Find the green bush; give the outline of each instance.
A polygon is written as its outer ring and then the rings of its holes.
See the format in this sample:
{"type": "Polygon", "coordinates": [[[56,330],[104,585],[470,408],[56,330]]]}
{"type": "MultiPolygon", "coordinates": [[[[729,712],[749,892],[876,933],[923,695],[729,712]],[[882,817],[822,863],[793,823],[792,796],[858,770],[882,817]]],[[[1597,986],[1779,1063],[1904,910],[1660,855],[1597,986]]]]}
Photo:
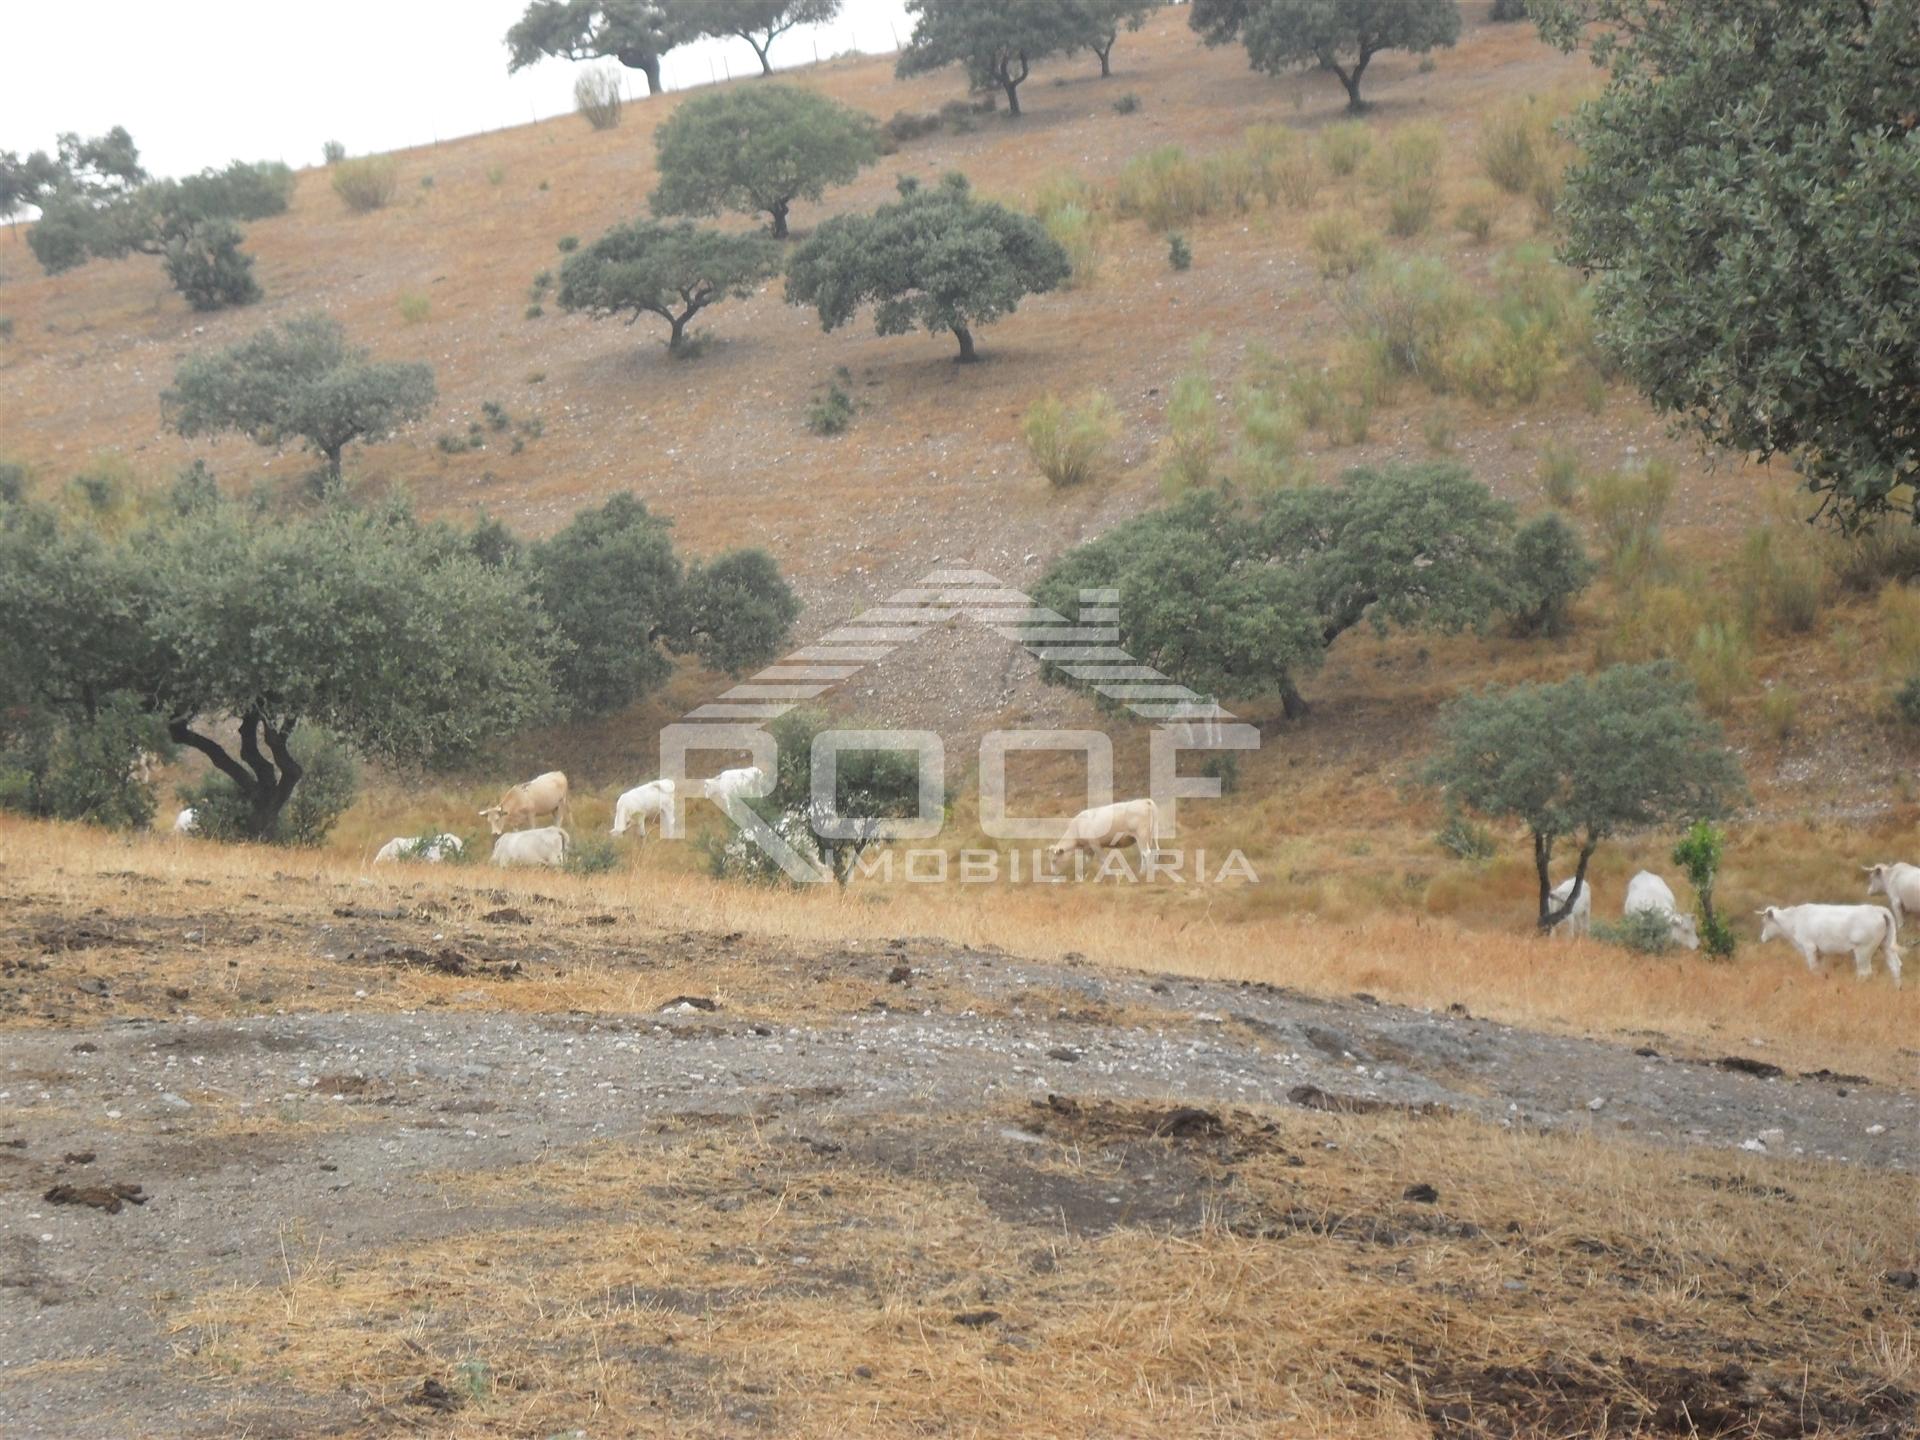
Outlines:
{"type": "Polygon", "coordinates": [[[135,697],[116,693],[97,706],[90,720],[63,723],[44,712],[30,709],[10,712],[0,724],[0,807],[41,817],[80,821],[120,829],[141,829],[151,824],[156,804],[152,788],[134,775],[135,762],[143,751],[171,754],[164,724],[141,709],[135,697]]]}
{"type": "Polygon", "coordinates": [[[0,462],[0,503],[18,503],[25,495],[29,473],[25,465],[15,462],[0,462]]]}
{"type": "Polygon", "coordinates": [[[1071,406],[1049,394],[1030,407],[1022,427],[1028,450],[1037,467],[1055,488],[1069,488],[1096,478],[1110,462],[1112,447],[1120,429],[1118,411],[1110,397],[1095,389],[1071,406]]]}
{"type": "Polygon", "coordinates": [[[1742,611],[1748,625],[1763,625],[1779,634],[1809,634],[1819,622],[1828,580],[1827,567],[1821,554],[1810,542],[1810,536],[1796,534],[1783,544],[1775,527],[1769,524],[1747,532],[1735,562],[1735,583],[1742,611]]]}
{"type": "Polygon", "coordinates": [[[431,311],[431,301],[427,295],[417,292],[405,292],[398,298],[397,307],[404,324],[413,325],[423,323],[429,318],[431,311]]]}
{"type": "Polygon", "coordinates": [[[1124,217],[1141,219],[1154,229],[1164,229],[1214,213],[1224,206],[1225,197],[1220,166],[1188,155],[1180,146],[1161,146],[1131,160],[1116,179],[1114,191],[1115,210],[1124,217]]]}
{"type": "Polygon", "coordinates": [[[232,222],[217,220],[195,224],[185,233],[166,242],[162,265],[171,283],[195,311],[208,312],[252,303],[260,299],[263,292],[251,273],[254,260],[239,249],[244,235],[232,222]]]}
{"type": "Polygon", "coordinates": [[[1702,951],[1712,959],[1730,959],[1735,952],[1736,938],[1731,928],[1717,911],[1714,902],[1715,887],[1724,849],[1724,834],[1706,819],[1695,822],[1676,845],[1671,858],[1686,874],[1696,893],[1697,928],[1702,951]]]}
{"type": "Polygon", "coordinates": [[[1587,587],[1596,570],[1572,526],[1558,513],[1549,512],[1526,523],[1513,535],[1509,581],[1514,597],[1507,611],[1515,631],[1522,635],[1558,636],[1565,630],[1570,602],[1587,587]]]}
{"type": "Polygon", "coordinates": [[[1321,135],[1320,146],[1322,158],[1330,174],[1343,178],[1354,175],[1372,150],[1372,136],[1364,124],[1356,121],[1343,121],[1327,128],[1321,135]]]}
{"type": "Polygon", "coordinates": [[[345,159],[347,152],[344,144],[336,140],[329,140],[323,143],[323,159],[325,164],[331,166],[337,164],[345,159]]]}
{"type": "Polygon", "coordinates": [[[1175,494],[1212,483],[1222,443],[1211,377],[1197,368],[1180,376],[1172,387],[1167,410],[1166,462],[1163,473],[1165,488],[1175,494]]]}
{"type": "Polygon", "coordinates": [[[1781,683],[1768,690],[1761,699],[1762,721],[1768,733],[1778,742],[1783,742],[1799,730],[1801,698],[1799,692],[1790,686],[1781,683]]]}
{"type": "Polygon", "coordinates": [[[1176,231],[1169,234],[1169,265],[1176,271],[1186,271],[1192,266],[1192,253],[1188,242],[1182,233],[1176,231]]]}
{"type": "Polygon", "coordinates": [[[1653,911],[1637,911],[1616,922],[1595,920],[1592,925],[1592,934],[1594,938],[1640,954],[1654,956],[1666,955],[1674,949],[1670,922],[1664,914],[1653,911]]]}
{"type": "Polygon", "coordinates": [[[352,213],[367,213],[383,208],[391,202],[397,190],[399,165],[389,156],[367,156],[352,160],[342,160],[333,166],[332,186],[336,194],[352,213]]]}
{"type": "Polygon", "coordinates": [[[1318,217],[1309,229],[1309,247],[1316,256],[1321,274],[1327,279],[1347,279],[1370,268],[1379,256],[1381,245],[1378,235],[1367,229],[1359,215],[1351,211],[1337,211],[1318,217]]]}
{"type": "Polygon", "coordinates": [[[883,126],[885,136],[897,146],[938,131],[942,125],[941,115],[933,114],[918,114],[902,110],[896,112],[883,126]]]}
{"type": "Polygon", "coordinates": [[[837,436],[850,428],[855,411],[853,398],[845,386],[851,383],[851,375],[842,366],[829,381],[825,393],[814,399],[809,407],[806,418],[807,428],[817,436],[837,436]]]}
{"type": "Polygon", "coordinates": [[[617,70],[609,69],[584,71],[575,82],[574,93],[576,112],[586,119],[594,131],[606,131],[620,124],[623,109],[622,80],[617,70]]]}
{"type": "Polygon", "coordinates": [[[1119,96],[1113,103],[1113,109],[1117,114],[1126,115],[1138,112],[1142,107],[1142,103],[1138,95],[1130,91],[1119,96]]]}
{"type": "Polygon", "coordinates": [[[1920,672],[1908,677],[1894,692],[1892,700],[1895,717],[1904,725],[1913,729],[1920,729],[1920,672]]]}
{"type": "Polygon", "coordinates": [[[1695,684],[1700,705],[1710,714],[1725,715],[1732,709],[1733,702],[1752,685],[1752,647],[1744,629],[1736,623],[1714,621],[1703,625],[1696,631],[1692,647],[1686,657],[1686,668],[1695,684]]]}
{"type": "Polygon", "coordinates": [[[1066,252],[1072,270],[1064,288],[1071,289],[1086,288],[1097,279],[1101,256],[1101,224],[1098,216],[1081,205],[1067,202],[1039,216],[1048,233],[1066,252]]]}
{"type": "Polygon", "coordinates": [[[1474,308],[1474,297],[1438,260],[1422,259],[1400,263],[1367,276],[1346,303],[1347,320],[1354,335],[1379,361],[1386,376],[1417,378],[1438,392],[1447,389],[1448,365],[1457,333],[1474,308]]]}
{"type": "Polygon", "coordinates": [[[1550,439],[1542,447],[1538,455],[1537,473],[1541,491],[1550,503],[1561,509],[1571,508],[1579,496],[1581,487],[1581,470],[1578,452],[1573,447],[1550,439]]]}
{"type": "Polygon", "coordinates": [[[1585,483],[1587,506],[1600,537],[1604,553],[1617,578],[1630,579],[1658,568],[1663,560],[1663,521],[1675,487],[1676,473],[1669,463],[1656,459],[1639,468],[1602,472],[1588,476],[1585,483]]]}
{"type": "Polygon", "coordinates": [[[1463,860],[1480,863],[1490,860],[1498,853],[1498,842],[1487,828],[1471,820],[1456,806],[1450,804],[1445,822],[1435,837],[1436,843],[1444,850],[1463,860]]]}
{"type": "Polygon", "coordinates": [[[567,873],[579,875],[599,875],[615,869],[621,861],[621,848],[605,836],[596,836],[569,842],[562,867],[567,873]]]}
{"type": "MultiPolygon", "coordinates": [[[[339,816],[353,803],[359,788],[359,764],[341,739],[318,726],[305,725],[295,731],[289,746],[305,772],[266,838],[271,843],[287,846],[312,847],[322,844],[339,816]]],[[[200,833],[208,838],[232,842],[246,837],[249,802],[229,778],[213,770],[198,785],[179,793],[181,805],[195,810],[200,833]]]]}
{"type": "Polygon", "coordinates": [[[1497,225],[1498,209],[1494,203],[1484,198],[1473,198],[1464,202],[1456,209],[1454,220],[1456,229],[1465,234],[1475,243],[1484,245],[1489,242],[1497,225]]]}
{"type": "Polygon", "coordinates": [[[1500,23],[1522,21],[1528,19],[1527,0],[1493,0],[1490,15],[1491,22],[1500,23]]]}
{"type": "Polygon", "coordinates": [[[1438,205],[1437,187],[1430,180],[1408,180],[1398,184],[1388,197],[1388,232],[1396,238],[1407,239],[1423,234],[1430,228],[1438,205]]]}
{"type": "Polygon", "coordinates": [[[1531,196],[1537,187],[1564,168],[1566,155],[1554,131],[1554,116],[1549,106],[1535,95],[1507,102],[1482,121],[1479,154],[1482,170],[1498,187],[1514,195],[1531,196]]]}

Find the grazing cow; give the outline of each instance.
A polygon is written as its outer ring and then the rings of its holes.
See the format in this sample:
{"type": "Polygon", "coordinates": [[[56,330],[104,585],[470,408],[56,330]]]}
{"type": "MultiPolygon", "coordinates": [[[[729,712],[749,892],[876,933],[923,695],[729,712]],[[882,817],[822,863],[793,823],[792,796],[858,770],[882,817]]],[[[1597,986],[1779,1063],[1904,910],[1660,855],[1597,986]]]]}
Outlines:
{"type": "Polygon", "coordinates": [[[1050,872],[1058,869],[1058,863],[1068,855],[1082,851],[1097,855],[1101,850],[1118,849],[1130,843],[1138,846],[1143,863],[1150,866],[1157,856],[1158,807],[1151,798],[1116,802],[1083,810],[1074,817],[1061,837],[1048,850],[1050,872]]]}
{"type": "MultiPolygon", "coordinates": [[[[1592,891],[1590,883],[1582,882],[1576,899],[1567,916],[1551,928],[1565,939],[1577,935],[1585,936],[1591,934],[1591,909],[1592,891]]],[[[1575,877],[1568,877],[1550,891],[1550,909],[1558,909],[1573,892],[1576,881],[1575,877]]]]}
{"type": "Polygon", "coordinates": [[[1820,955],[1851,953],[1858,978],[1864,979],[1871,975],[1873,952],[1880,948],[1896,988],[1901,984],[1901,962],[1897,923],[1892,911],[1881,906],[1862,905],[1805,904],[1789,907],[1767,907],[1757,912],[1762,920],[1761,943],[1783,936],[1801,955],[1811,972],[1818,973],[1820,955]]]}
{"type": "Polygon", "coordinates": [[[172,827],[172,832],[177,836],[193,835],[199,833],[199,827],[197,811],[190,807],[179,810],[172,827]]]}
{"type": "Polygon", "coordinates": [[[670,779],[662,779],[640,785],[622,794],[617,801],[611,833],[615,836],[625,834],[631,824],[637,823],[640,838],[646,838],[648,819],[663,820],[672,809],[675,796],[675,782],[670,779]]]}
{"type": "Polygon", "coordinates": [[[398,836],[391,839],[374,855],[373,864],[393,863],[403,860],[414,860],[429,863],[438,863],[464,853],[464,844],[460,837],[449,833],[442,833],[437,835],[413,837],[398,836]]]}
{"type": "Polygon", "coordinates": [[[559,867],[565,861],[569,844],[567,832],[556,826],[502,833],[496,840],[491,859],[496,867],[531,866],[559,867]]]}
{"type": "Polygon", "coordinates": [[[1894,915],[1897,923],[1905,923],[1909,914],[1920,913],[1920,868],[1904,862],[1863,867],[1869,877],[1867,889],[1868,896],[1881,895],[1887,897],[1888,907],[1894,915]]]}
{"type": "Polygon", "coordinates": [[[732,798],[758,794],[764,788],[766,779],[765,772],[758,766],[751,766],[726,770],[704,782],[704,792],[707,798],[719,802],[732,798]]]}
{"type": "Polygon", "coordinates": [[[564,772],[546,772],[530,781],[510,787],[496,805],[480,810],[479,814],[488,820],[492,834],[497,836],[509,831],[530,828],[551,814],[555,826],[563,828],[569,823],[569,784],[564,772]]]}
{"type": "Polygon", "coordinates": [[[1643,870],[1635,875],[1628,884],[1623,914],[1650,913],[1664,916],[1668,922],[1669,934],[1674,941],[1688,949],[1698,951],[1700,944],[1696,920],[1692,914],[1679,912],[1674,893],[1664,880],[1652,872],[1643,870]]]}

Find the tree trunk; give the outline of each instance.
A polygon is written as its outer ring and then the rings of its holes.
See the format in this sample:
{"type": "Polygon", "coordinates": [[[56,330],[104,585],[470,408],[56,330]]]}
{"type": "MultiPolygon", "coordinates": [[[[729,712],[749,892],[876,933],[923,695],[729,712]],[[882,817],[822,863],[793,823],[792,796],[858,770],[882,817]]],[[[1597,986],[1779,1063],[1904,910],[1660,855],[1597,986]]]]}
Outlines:
{"type": "Polygon", "coordinates": [[[691,312],[678,316],[670,316],[671,331],[668,346],[669,354],[678,354],[683,347],[685,327],[691,318],[691,312]]]}
{"type": "Polygon", "coordinates": [[[772,41],[771,35],[764,44],[757,41],[750,35],[742,34],[754,51],[762,66],[761,78],[770,77],[773,73],[769,58],[769,52],[772,41]]]}
{"type": "Polygon", "coordinates": [[[240,761],[235,759],[221,744],[191,729],[191,717],[169,721],[169,736],[177,743],[199,751],[241,794],[250,809],[245,829],[247,839],[264,839],[270,834],[304,772],[289,750],[293,723],[280,730],[267,725],[257,712],[250,712],[241,719],[240,761]],[[263,731],[272,759],[262,752],[259,743],[263,731]]]}
{"type": "Polygon", "coordinates": [[[1019,82],[1008,76],[1002,76],[1002,82],[1003,88],[1007,98],[1009,115],[1017,118],[1021,113],[1018,95],[1018,88],[1019,82]]]}
{"type": "Polygon", "coordinates": [[[641,70],[647,80],[649,97],[661,93],[660,64],[659,55],[637,49],[617,52],[616,58],[626,67],[641,70]]]}
{"type": "Polygon", "coordinates": [[[953,331],[959,343],[958,363],[974,363],[978,358],[975,350],[973,338],[969,329],[963,325],[954,325],[953,331]]]}
{"type": "Polygon", "coordinates": [[[1348,95],[1348,112],[1353,113],[1364,111],[1367,107],[1361,96],[1361,79],[1371,59],[1371,53],[1363,50],[1351,71],[1345,70],[1336,63],[1329,62],[1329,66],[1339,77],[1348,95]]]}
{"type": "Polygon", "coordinates": [[[1101,67],[1101,75],[1102,79],[1111,77],[1110,56],[1116,37],[1109,37],[1103,46],[1095,45],[1090,47],[1099,58],[1101,67]]]}
{"type": "Polygon", "coordinates": [[[1536,833],[1534,837],[1535,859],[1540,898],[1539,929],[1542,935],[1548,934],[1571,914],[1586,881],[1589,863],[1600,841],[1590,836],[1583,844],[1579,853],[1572,886],[1565,901],[1555,908],[1551,900],[1552,885],[1550,875],[1551,841],[1536,833]]]}
{"type": "Polygon", "coordinates": [[[771,207],[771,234],[773,239],[782,240],[788,238],[789,233],[788,226],[789,200],[781,199],[771,207]]]}
{"type": "Polygon", "coordinates": [[[1300,720],[1309,712],[1310,707],[1298,690],[1290,676],[1281,680],[1279,688],[1285,717],[1290,720],[1300,720]]]}

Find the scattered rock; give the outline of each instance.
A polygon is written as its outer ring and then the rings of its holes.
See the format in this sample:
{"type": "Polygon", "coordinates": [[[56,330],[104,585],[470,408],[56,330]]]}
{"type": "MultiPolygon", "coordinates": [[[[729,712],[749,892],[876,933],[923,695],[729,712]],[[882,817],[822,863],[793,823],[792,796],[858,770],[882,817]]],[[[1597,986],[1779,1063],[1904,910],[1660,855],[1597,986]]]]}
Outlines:
{"type": "Polygon", "coordinates": [[[1652,1046],[1641,1046],[1634,1048],[1633,1054],[1642,1058],[1659,1058],[1660,1052],[1652,1046]]]}
{"type": "Polygon", "coordinates": [[[1182,1138],[1223,1133],[1224,1127],[1219,1116],[1208,1110],[1192,1107],[1178,1107],[1168,1111],[1154,1123],[1151,1133],[1156,1136],[1182,1138]]]}
{"type": "Polygon", "coordinates": [[[173,1000],[183,1002],[190,999],[190,990],[186,987],[166,987],[165,992],[166,997],[173,1000]]]}
{"type": "Polygon", "coordinates": [[[1894,1288],[1909,1291],[1913,1291],[1920,1287],[1920,1275],[1912,1270],[1896,1270],[1887,1272],[1883,1276],[1885,1283],[1894,1288]]]}
{"type": "Polygon", "coordinates": [[[1293,1086],[1288,1093],[1289,1102],[1302,1108],[1345,1114],[1402,1113],[1412,1115],[1435,1116],[1451,1113],[1449,1107],[1433,1102],[1414,1104],[1365,1097],[1338,1095],[1311,1084],[1293,1086]]]}
{"type": "Polygon", "coordinates": [[[1465,1019],[1471,1019],[1470,1010],[1463,1004],[1456,1001],[1447,1005],[1446,1012],[1449,1016],[1465,1019]]]}
{"type": "Polygon", "coordinates": [[[426,1378],[415,1392],[408,1396],[407,1403],[440,1412],[449,1412],[459,1409],[463,1402],[462,1397],[456,1392],[451,1390],[437,1379],[426,1378]]]}
{"type": "Polygon", "coordinates": [[[1046,1052],[1049,1058],[1068,1063],[1078,1062],[1082,1057],[1082,1052],[1070,1046],[1055,1046],[1046,1052]]]}
{"type": "Polygon", "coordinates": [[[63,1158],[65,1163],[80,1165],[92,1164],[97,1157],[95,1151],[72,1151],[65,1153],[63,1158]]]}
{"type": "Polygon", "coordinates": [[[1866,1127],[1865,1133],[1870,1136],[1878,1136],[1886,1133],[1887,1128],[1884,1124],[1876,1123],[1866,1127]]]}
{"type": "Polygon", "coordinates": [[[590,926],[611,926],[616,924],[616,917],[610,914],[599,914],[584,918],[583,923],[590,926]]]}
{"type": "MultiPolygon", "coordinates": [[[[1853,1087],[1865,1087],[1871,1083],[1868,1077],[1842,1072],[1837,1072],[1824,1067],[1811,1072],[1802,1072],[1800,1078],[1804,1079],[1825,1081],[1839,1085],[1853,1087]]],[[[1844,1095],[1846,1090],[1839,1092],[1844,1095]]]]}
{"type": "Polygon", "coordinates": [[[1607,1102],[1605,1097],[1594,1097],[1587,1102],[1586,1108],[1592,1112],[1597,1112],[1603,1109],[1607,1102]]]}
{"type": "Polygon", "coordinates": [[[720,1008],[716,1000],[706,997],[687,995],[679,995],[667,1001],[659,1007],[661,1012],[676,1011],[691,1011],[714,1012],[720,1008]]]}
{"type": "Polygon", "coordinates": [[[888,983],[895,984],[905,984],[911,977],[913,972],[911,966],[904,964],[897,964],[890,970],[887,977],[888,983]]]}
{"type": "Polygon", "coordinates": [[[1407,1187],[1403,1192],[1403,1199],[1419,1203],[1433,1204],[1438,1202],[1439,1192],[1432,1184],[1425,1182],[1418,1182],[1407,1187]]]}
{"type": "Polygon", "coordinates": [[[989,1309],[956,1313],[952,1318],[955,1324],[970,1328],[980,1328],[999,1321],[1001,1317],[999,1312],[989,1309]]]}
{"type": "Polygon", "coordinates": [[[485,922],[498,925],[528,925],[532,923],[529,917],[520,910],[512,907],[504,907],[484,913],[480,918],[485,922]]]}
{"type": "Polygon", "coordinates": [[[96,1053],[99,1047],[93,1042],[83,1041],[70,1046],[70,1052],[86,1054],[96,1053]]]}
{"type": "Polygon", "coordinates": [[[101,1185],[79,1186],[64,1183],[55,1185],[43,1194],[43,1199],[53,1204],[70,1205],[83,1205],[102,1210],[110,1214],[119,1214],[127,1202],[142,1206],[152,1197],[144,1192],[142,1185],[122,1182],[101,1185]]]}
{"type": "Polygon", "coordinates": [[[1782,1067],[1773,1063],[1742,1056],[1726,1056],[1715,1062],[1720,1068],[1737,1073],[1747,1074],[1756,1078],[1775,1078],[1784,1075],[1782,1067]]]}

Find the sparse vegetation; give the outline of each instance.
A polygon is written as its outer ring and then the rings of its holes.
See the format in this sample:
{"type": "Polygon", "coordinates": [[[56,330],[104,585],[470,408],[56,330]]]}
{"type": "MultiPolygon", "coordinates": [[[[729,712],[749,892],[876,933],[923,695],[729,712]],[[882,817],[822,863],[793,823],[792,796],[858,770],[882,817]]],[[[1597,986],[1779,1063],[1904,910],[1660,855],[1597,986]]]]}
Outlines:
{"type": "Polygon", "coordinates": [[[596,131],[611,130],[619,125],[623,110],[623,81],[616,71],[604,69],[591,69],[582,73],[576,80],[573,92],[576,112],[596,131]]]}
{"type": "Polygon", "coordinates": [[[379,210],[391,203],[398,189],[398,164],[388,156],[367,156],[351,160],[341,160],[332,166],[332,186],[336,194],[349,210],[357,214],[379,210]]]}
{"type": "Polygon", "coordinates": [[[404,323],[411,325],[417,325],[425,322],[431,315],[432,307],[430,298],[423,293],[414,291],[402,292],[397,302],[397,309],[404,323]]]}
{"type": "Polygon", "coordinates": [[[1656,571],[1664,561],[1663,521],[1675,487],[1676,472],[1669,462],[1655,459],[1640,467],[1600,472],[1587,477],[1585,488],[1587,507],[1599,535],[1606,559],[1617,580],[1626,581],[1656,571]]]}
{"type": "Polygon", "coordinates": [[[1022,428],[1030,458],[1055,488],[1071,488],[1097,478],[1111,461],[1111,450],[1119,431],[1119,414],[1109,395],[1095,389],[1071,404],[1052,394],[1044,397],[1029,408],[1022,428]]]}
{"type": "Polygon", "coordinates": [[[1112,107],[1116,114],[1130,115],[1138,112],[1143,107],[1139,96],[1132,92],[1128,92],[1115,99],[1112,107]]]}
{"type": "Polygon", "coordinates": [[[1327,127],[1320,136],[1320,155],[1329,173],[1336,177],[1345,178],[1355,175],[1372,150],[1373,135],[1362,123],[1347,121],[1327,127]]]}
{"type": "Polygon", "coordinates": [[[347,153],[346,146],[338,140],[329,140],[323,143],[323,162],[330,167],[346,159],[347,153]]]}
{"type": "Polygon", "coordinates": [[[839,367],[829,381],[824,392],[816,397],[809,406],[806,420],[807,428],[818,436],[836,436],[850,429],[855,412],[855,405],[849,388],[853,377],[844,367],[839,367]]]}
{"type": "Polygon", "coordinates": [[[1370,268],[1380,256],[1381,244],[1379,236],[1366,228],[1360,216],[1354,211],[1335,211],[1322,216],[1314,221],[1309,231],[1309,247],[1315,254],[1322,277],[1336,280],[1347,279],[1370,268]]]}
{"type": "Polygon", "coordinates": [[[1168,234],[1168,257],[1170,267],[1176,271],[1184,271],[1190,269],[1192,262],[1192,252],[1188,242],[1182,233],[1175,231],[1168,234]]]}

